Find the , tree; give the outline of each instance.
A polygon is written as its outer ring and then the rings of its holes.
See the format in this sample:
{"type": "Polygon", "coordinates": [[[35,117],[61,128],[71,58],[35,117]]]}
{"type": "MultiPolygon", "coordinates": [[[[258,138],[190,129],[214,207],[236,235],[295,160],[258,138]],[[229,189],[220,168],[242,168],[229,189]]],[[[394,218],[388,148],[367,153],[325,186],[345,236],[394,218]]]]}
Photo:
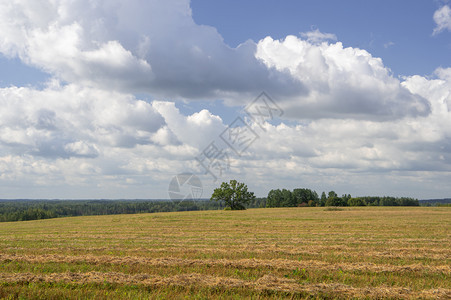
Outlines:
{"type": "Polygon", "coordinates": [[[390,197],[358,197],[354,198],[349,194],[345,194],[340,197],[338,195],[335,191],[331,191],[328,193],[322,192],[320,198],[317,193],[318,192],[305,188],[297,188],[292,191],[285,189],[274,189],[269,192],[265,202],[266,207],[292,207],[297,206],[301,207],[308,206],[312,207],[315,206],[393,206],[419,206],[420,202],[416,199],[404,197],[400,198],[390,197]]]}
{"type": "Polygon", "coordinates": [[[230,183],[224,182],[222,183],[220,188],[216,188],[213,193],[210,200],[219,201],[224,201],[227,207],[233,210],[244,210],[246,204],[247,204],[255,199],[254,192],[249,192],[246,184],[240,183],[235,180],[230,180],[230,183]]]}
{"type": "Polygon", "coordinates": [[[308,206],[316,206],[317,202],[319,205],[319,198],[317,193],[316,192],[309,189],[303,188],[297,188],[299,189],[294,189],[292,194],[296,205],[299,206],[303,204],[308,204],[308,206]]]}
{"type": "Polygon", "coordinates": [[[336,192],[334,191],[330,191],[328,194],[328,198],[338,198],[338,196],[336,192]]]}
{"type": "Polygon", "coordinates": [[[280,207],[281,205],[282,197],[282,193],[280,189],[276,189],[278,190],[271,190],[268,194],[267,198],[266,207],[280,207]]]}
{"type": "Polygon", "coordinates": [[[321,195],[320,204],[320,206],[325,206],[326,200],[327,202],[327,197],[325,192],[323,191],[321,195]]]}
{"type": "Polygon", "coordinates": [[[281,194],[282,192],[282,201],[281,206],[284,207],[294,207],[295,205],[294,199],[291,191],[286,189],[282,189],[281,194]]]}
{"type": "Polygon", "coordinates": [[[348,202],[348,206],[364,206],[366,205],[364,200],[361,198],[351,198],[346,202],[348,202]]]}
{"type": "MultiPolygon", "coordinates": [[[[340,198],[334,191],[330,191],[328,194],[329,196],[326,201],[325,206],[348,206],[347,199],[348,196],[344,196],[346,197],[346,199],[340,198]]],[[[349,194],[349,198],[351,197],[349,194]]]]}

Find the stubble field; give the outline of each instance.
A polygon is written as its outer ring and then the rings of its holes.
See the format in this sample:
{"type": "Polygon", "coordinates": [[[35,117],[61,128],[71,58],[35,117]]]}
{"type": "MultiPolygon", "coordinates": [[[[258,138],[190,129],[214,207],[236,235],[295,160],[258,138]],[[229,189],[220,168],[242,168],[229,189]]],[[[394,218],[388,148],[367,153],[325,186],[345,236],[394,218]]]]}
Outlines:
{"type": "Polygon", "coordinates": [[[56,298],[95,299],[119,298],[142,299],[194,298],[199,299],[222,298],[226,299],[333,298],[394,298],[451,299],[451,208],[414,208],[365,207],[334,210],[323,208],[254,209],[244,211],[213,211],[82,217],[11,223],[0,223],[0,298],[52,299],[56,298]]]}

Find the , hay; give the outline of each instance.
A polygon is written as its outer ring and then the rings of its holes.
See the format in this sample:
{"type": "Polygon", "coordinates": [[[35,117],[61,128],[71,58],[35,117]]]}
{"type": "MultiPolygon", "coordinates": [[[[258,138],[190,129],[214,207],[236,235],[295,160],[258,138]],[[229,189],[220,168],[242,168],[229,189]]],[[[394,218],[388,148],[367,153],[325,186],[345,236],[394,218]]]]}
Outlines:
{"type": "Polygon", "coordinates": [[[255,281],[248,281],[236,279],[210,276],[206,276],[201,274],[185,274],[168,277],[144,274],[130,275],[119,273],[110,273],[90,272],[88,273],[68,273],[46,274],[16,273],[17,274],[0,273],[0,281],[6,283],[55,283],[62,282],[80,285],[90,283],[105,284],[103,283],[118,284],[130,284],[146,286],[173,286],[188,287],[192,286],[205,287],[214,287],[224,289],[242,288],[269,291],[277,291],[301,293],[316,296],[321,295],[325,293],[339,298],[360,297],[383,298],[394,298],[403,299],[424,298],[447,299],[451,298],[451,289],[438,289],[424,290],[420,292],[414,291],[407,288],[385,287],[376,287],[356,288],[341,284],[299,284],[294,280],[267,275],[255,281]]]}
{"type": "Polygon", "coordinates": [[[326,211],[322,208],[258,209],[237,212],[215,211],[84,217],[10,223],[1,223],[0,236],[0,298],[51,299],[108,299],[187,298],[212,299],[246,298],[261,299],[297,298],[436,299],[451,299],[451,210],[447,208],[395,208],[363,207],[346,209],[342,211],[326,211]]]}
{"type": "Polygon", "coordinates": [[[33,263],[46,263],[50,262],[57,263],[85,263],[95,265],[107,264],[124,265],[172,266],[190,266],[194,265],[201,266],[216,266],[238,268],[264,268],[288,270],[297,269],[312,269],[329,270],[356,271],[371,272],[375,273],[382,272],[434,272],[446,275],[451,277],[451,265],[445,265],[431,266],[419,264],[398,266],[369,263],[339,263],[331,264],[326,262],[309,260],[307,261],[298,261],[279,259],[264,260],[260,259],[238,259],[234,260],[226,259],[185,259],[170,257],[156,258],[134,257],[98,256],[87,255],[83,256],[45,255],[16,255],[0,254],[0,262],[8,262],[17,261],[33,263]]]}

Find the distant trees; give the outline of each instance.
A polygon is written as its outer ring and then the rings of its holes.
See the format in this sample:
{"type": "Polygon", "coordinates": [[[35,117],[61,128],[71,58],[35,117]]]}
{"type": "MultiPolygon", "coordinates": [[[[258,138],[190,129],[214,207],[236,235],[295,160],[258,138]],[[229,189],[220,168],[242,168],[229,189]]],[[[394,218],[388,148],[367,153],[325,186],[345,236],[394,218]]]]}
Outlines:
{"type": "Polygon", "coordinates": [[[419,201],[416,199],[405,197],[398,198],[385,196],[383,197],[358,197],[354,198],[349,194],[345,194],[340,197],[338,195],[335,191],[330,191],[327,195],[323,191],[320,198],[315,191],[304,188],[298,188],[291,192],[285,189],[281,190],[280,189],[272,190],[268,193],[266,204],[266,207],[283,207],[306,206],[419,206],[419,201]]]}
{"type": "Polygon", "coordinates": [[[279,189],[275,190],[271,190],[268,194],[266,203],[266,207],[282,207],[282,191],[279,189]]]}
{"type": "Polygon", "coordinates": [[[242,210],[246,209],[246,205],[248,204],[256,198],[253,192],[249,192],[246,184],[238,182],[235,180],[230,180],[230,183],[224,182],[221,184],[220,188],[215,189],[212,195],[210,200],[216,201],[220,201],[224,202],[226,206],[232,210],[242,210]]]}
{"type": "Polygon", "coordinates": [[[360,198],[352,198],[348,200],[348,205],[351,206],[366,206],[365,202],[360,198]]]}
{"type": "MultiPolygon", "coordinates": [[[[177,211],[219,210],[224,208],[225,204],[221,202],[214,202],[205,200],[191,201],[145,200],[0,200],[0,222],[26,221],[75,216],[102,215],[127,214],[149,213],[177,211]]],[[[266,198],[255,198],[245,205],[248,207],[264,207],[266,204],[266,198]]]]}
{"type": "Polygon", "coordinates": [[[362,205],[371,206],[419,206],[420,204],[418,200],[413,198],[405,197],[400,197],[400,198],[384,196],[385,197],[363,197],[351,198],[348,202],[350,206],[364,206],[362,205]]]}
{"type": "Polygon", "coordinates": [[[342,197],[338,197],[338,196],[334,191],[330,191],[332,192],[329,192],[329,196],[326,201],[325,206],[347,206],[347,196],[345,195],[342,197]]]}
{"type": "Polygon", "coordinates": [[[267,198],[256,198],[253,193],[247,192],[247,185],[233,181],[219,188],[220,192],[216,192],[214,201],[201,200],[196,201],[140,200],[0,200],[0,222],[23,221],[75,216],[100,215],[127,214],[179,211],[212,210],[223,209],[227,206],[231,209],[238,209],[264,207],[328,206],[419,206],[420,202],[416,199],[405,197],[352,197],[348,194],[340,197],[333,191],[328,193],[322,192],[320,198],[315,191],[305,188],[299,188],[292,191],[285,189],[276,189],[269,192],[267,198]]]}
{"type": "Polygon", "coordinates": [[[327,202],[327,197],[325,192],[323,191],[321,195],[320,202],[320,206],[325,206],[326,200],[327,202]]]}
{"type": "Polygon", "coordinates": [[[286,189],[280,190],[281,189],[271,190],[268,194],[266,203],[266,207],[284,207],[307,206],[316,206],[321,202],[316,192],[309,189],[299,188],[301,189],[294,189],[292,192],[286,189]]]}
{"type": "Polygon", "coordinates": [[[292,193],[294,199],[295,205],[295,206],[302,205],[306,205],[311,206],[315,206],[320,203],[319,202],[319,198],[317,193],[316,192],[309,189],[303,188],[297,188],[299,189],[294,189],[292,193]]]}

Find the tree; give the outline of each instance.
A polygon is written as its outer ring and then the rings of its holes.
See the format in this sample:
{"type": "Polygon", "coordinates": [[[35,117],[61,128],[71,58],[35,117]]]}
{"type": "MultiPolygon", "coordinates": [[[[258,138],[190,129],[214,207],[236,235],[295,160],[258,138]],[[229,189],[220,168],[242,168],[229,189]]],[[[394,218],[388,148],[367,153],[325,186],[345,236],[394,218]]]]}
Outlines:
{"type": "Polygon", "coordinates": [[[248,192],[248,187],[244,183],[240,183],[235,180],[230,180],[230,183],[224,182],[222,183],[220,188],[215,189],[212,195],[210,200],[219,201],[224,201],[227,207],[228,207],[232,210],[245,210],[245,205],[255,199],[254,192],[248,192]]]}
{"type": "Polygon", "coordinates": [[[383,197],[379,199],[379,206],[397,206],[398,204],[395,198],[393,197],[383,197]]]}
{"type": "Polygon", "coordinates": [[[342,196],[342,200],[347,203],[348,203],[349,199],[350,199],[353,197],[349,194],[345,194],[343,195],[342,196]]]}
{"type": "Polygon", "coordinates": [[[294,207],[295,205],[293,196],[291,191],[286,189],[282,189],[281,194],[282,192],[282,201],[281,206],[284,207],[294,207]]]}
{"type": "Polygon", "coordinates": [[[419,202],[418,199],[409,198],[405,197],[400,197],[402,198],[397,199],[398,205],[403,206],[419,206],[419,202]]]}
{"type": "Polygon", "coordinates": [[[319,203],[319,198],[317,193],[316,192],[309,189],[303,188],[297,188],[299,189],[294,189],[292,194],[296,205],[298,206],[303,204],[304,203],[309,205],[310,206],[316,206],[317,203],[319,203]]]}
{"type": "Polygon", "coordinates": [[[348,206],[364,206],[366,205],[363,199],[361,198],[351,198],[349,199],[348,200],[348,206]]]}
{"type": "Polygon", "coordinates": [[[282,193],[280,189],[276,189],[278,190],[271,190],[268,194],[267,198],[266,207],[280,207],[281,205],[282,197],[282,193]]]}
{"type": "Polygon", "coordinates": [[[325,192],[323,191],[321,195],[320,204],[320,206],[325,206],[326,200],[327,202],[327,197],[325,192]]]}
{"type": "Polygon", "coordinates": [[[334,191],[330,191],[328,194],[329,196],[326,202],[325,206],[347,206],[347,199],[346,201],[342,198],[338,197],[338,196],[334,191]]]}
{"type": "Polygon", "coordinates": [[[338,198],[338,196],[336,192],[334,191],[330,191],[328,194],[328,198],[338,198]]]}

